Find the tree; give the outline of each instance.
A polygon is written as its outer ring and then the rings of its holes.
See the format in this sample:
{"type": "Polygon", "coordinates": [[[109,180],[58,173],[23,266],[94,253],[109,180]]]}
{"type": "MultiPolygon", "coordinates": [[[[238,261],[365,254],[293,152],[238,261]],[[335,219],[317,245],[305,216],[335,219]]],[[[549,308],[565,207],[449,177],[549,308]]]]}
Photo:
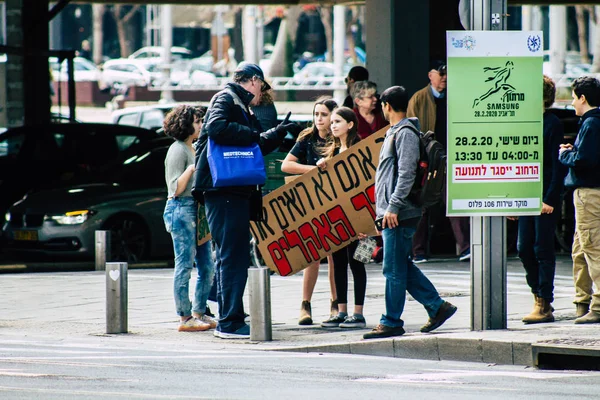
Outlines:
{"type": "Polygon", "coordinates": [[[103,55],[103,19],[105,12],[106,6],[101,4],[93,4],[93,61],[98,65],[102,63],[103,55]]]}
{"type": "Polygon", "coordinates": [[[332,14],[332,6],[320,6],[319,9],[319,13],[321,17],[321,21],[324,27],[326,39],[327,47],[326,62],[333,62],[333,37],[332,14]]]}
{"type": "Polygon", "coordinates": [[[128,24],[140,8],[140,5],[131,6],[117,5],[113,5],[113,14],[115,19],[119,41],[121,57],[128,57],[132,52],[132,43],[130,39],[132,35],[130,31],[131,26],[128,24]]]}
{"type": "Polygon", "coordinates": [[[575,6],[577,24],[578,34],[578,40],[581,59],[582,63],[588,64],[590,63],[589,54],[589,49],[587,35],[587,24],[588,16],[587,12],[588,10],[586,6],[579,5],[575,6]]]}

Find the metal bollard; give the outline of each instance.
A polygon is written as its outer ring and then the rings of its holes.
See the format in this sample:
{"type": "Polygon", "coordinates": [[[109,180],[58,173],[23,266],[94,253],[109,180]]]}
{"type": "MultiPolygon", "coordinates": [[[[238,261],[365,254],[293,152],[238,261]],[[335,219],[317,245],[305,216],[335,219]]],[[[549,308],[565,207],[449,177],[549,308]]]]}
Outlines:
{"type": "Polygon", "coordinates": [[[271,306],[270,277],[269,269],[264,267],[248,268],[249,279],[250,313],[251,324],[250,322],[250,339],[257,341],[272,341],[271,306]]]}
{"type": "Polygon", "coordinates": [[[95,271],[105,270],[105,265],[109,260],[111,250],[110,247],[110,231],[105,231],[99,230],[95,232],[95,271]]]}
{"type": "Polygon", "coordinates": [[[128,295],[127,278],[128,264],[125,262],[108,262],[106,265],[106,333],[128,333],[128,295]]]}

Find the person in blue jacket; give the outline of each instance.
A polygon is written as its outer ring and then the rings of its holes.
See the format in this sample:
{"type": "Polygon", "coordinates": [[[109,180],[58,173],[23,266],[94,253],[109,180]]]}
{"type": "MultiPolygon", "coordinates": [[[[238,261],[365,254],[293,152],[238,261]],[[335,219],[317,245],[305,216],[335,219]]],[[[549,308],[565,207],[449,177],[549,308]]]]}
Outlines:
{"type": "Polygon", "coordinates": [[[580,128],[574,144],[561,144],[559,151],[559,161],[570,169],[565,180],[565,186],[575,188],[573,196],[575,212],[575,230],[572,251],[574,282],[576,291],[574,303],[576,304],[576,324],[600,323],[600,273],[600,109],[600,81],[592,77],[582,77],[575,80],[572,85],[572,103],[578,116],[581,116],[580,128]],[[593,292],[592,284],[596,285],[596,293],[593,292]]]}

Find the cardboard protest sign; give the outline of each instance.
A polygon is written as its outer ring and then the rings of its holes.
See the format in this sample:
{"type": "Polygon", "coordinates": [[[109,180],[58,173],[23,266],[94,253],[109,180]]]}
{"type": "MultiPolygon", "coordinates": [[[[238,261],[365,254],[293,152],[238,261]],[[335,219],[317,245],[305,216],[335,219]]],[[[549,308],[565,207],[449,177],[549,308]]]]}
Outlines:
{"type": "Polygon", "coordinates": [[[212,238],[209,228],[208,223],[205,212],[205,207],[199,203],[198,207],[197,232],[197,245],[199,246],[211,240],[212,238]]]}
{"type": "Polygon", "coordinates": [[[283,276],[291,275],[318,261],[355,240],[359,232],[368,234],[374,232],[375,206],[375,174],[379,159],[379,154],[388,126],[377,132],[328,161],[326,170],[315,169],[293,180],[263,197],[263,221],[251,223],[251,230],[266,265],[272,270],[283,276]]]}

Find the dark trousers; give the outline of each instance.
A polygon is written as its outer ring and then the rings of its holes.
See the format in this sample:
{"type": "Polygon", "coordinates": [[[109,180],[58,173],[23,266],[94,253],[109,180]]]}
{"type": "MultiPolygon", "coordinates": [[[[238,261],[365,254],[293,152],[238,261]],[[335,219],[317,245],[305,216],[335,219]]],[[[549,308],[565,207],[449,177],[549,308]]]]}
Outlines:
{"type": "Polygon", "coordinates": [[[243,296],[248,275],[247,271],[250,262],[249,255],[250,248],[248,232],[250,228],[249,199],[238,195],[216,192],[206,192],[205,196],[206,216],[216,249],[216,273],[215,278],[217,282],[217,300],[219,308],[219,323],[217,330],[231,334],[245,325],[244,319],[243,296]]]}
{"type": "Polygon", "coordinates": [[[517,243],[518,255],[522,262],[526,272],[526,280],[531,289],[532,293],[551,302],[553,299],[553,285],[556,266],[554,236],[556,224],[557,209],[551,214],[543,214],[539,216],[520,216],[518,222],[518,241],[517,243]]]}
{"type": "MultiPolygon", "coordinates": [[[[429,248],[428,244],[430,233],[430,224],[434,224],[436,219],[435,214],[437,209],[424,209],[423,215],[418,224],[413,240],[412,252],[414,256],[419,255],[429,255],[429,248]]],[[[449,221],[457,244],[459,249],[459,254],[461,254],[470,248],[470,217],[449,217],[449,221]]]]}
{"type": "Polygon", "coordinates": [[[353,258],[354,253],[358,245],[358,240],[349,244],[348,246],[333,253],[334,271],[334,278],[336,287],[338,303],[347,304],[348,272],[348,263],[352,272],[354,281],[354,295],[355,299],[354,304],[360,306],[364,304],[366,289],[367,277],[365,267],[363,263],[358,261],[353,258]]]}

